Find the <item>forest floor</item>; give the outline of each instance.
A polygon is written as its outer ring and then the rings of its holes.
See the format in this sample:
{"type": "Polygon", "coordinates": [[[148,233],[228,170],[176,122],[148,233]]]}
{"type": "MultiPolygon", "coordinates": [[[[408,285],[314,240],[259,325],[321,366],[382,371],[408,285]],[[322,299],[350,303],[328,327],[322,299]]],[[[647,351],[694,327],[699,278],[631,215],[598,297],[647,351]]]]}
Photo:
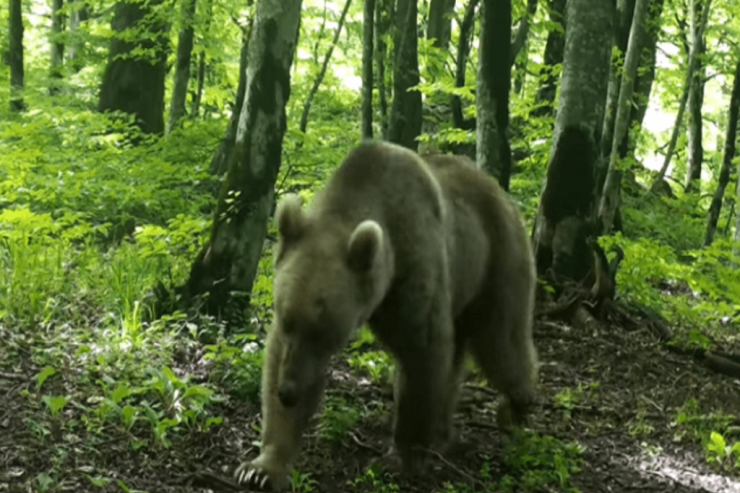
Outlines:
{"type": "MultiPolygon", "coordinates": [[[[333,403],[330,416],[309,432],[294,478],[294,491],[341,492],[366,491],[386,492],[465,493],[496,491],[580,491],[584,493],[615,492],[740,492],[740,478],[707,463],[700,439],[718,424],[738,419],[721,413],[736,413],[740,406],[740,382],[710,372],[690,358],[668,351],[646,331],[628,332],[616,327],[605,327],[597,332],[552,321],[539,321],[534,332],[541,362],[541,405],[536,409],[530,434],[503,438],[495,426],[495,393],[480,384],[472,371],[466,383],[457,419],[460,441],[446,456],[434,458],[428,474],[411,479],[382,473],[367,467],[385,451],[389,437],[387,414],[393,399],[385,388],[360,375],[339,357],[331,372],[327,398],[333,403]]],[[[259,406],[231,399],[211,411],[225,420],[208,431],[174,436],[170,447],[133,450],[129,441],[104,427],[93,431],[80,416],[82,406],[66,406],[63,429],[41,417],[43,409],[28,397],[39,369],[30,367],[20,355],[12,360],[0,358],[0,491],[147,491],[153,493],[211,491],[232,491],[229,480],[240,459],[257,455],[259,406]]],[[[196,348],[179,359],[180,370],[195,374],[203,367],[202,352],[196,348]]],[[[60,392],[73,393],[74,378],[64,378],[60,392]]],[[[67,368],[71,376],[78,370],[67,368]]]]}

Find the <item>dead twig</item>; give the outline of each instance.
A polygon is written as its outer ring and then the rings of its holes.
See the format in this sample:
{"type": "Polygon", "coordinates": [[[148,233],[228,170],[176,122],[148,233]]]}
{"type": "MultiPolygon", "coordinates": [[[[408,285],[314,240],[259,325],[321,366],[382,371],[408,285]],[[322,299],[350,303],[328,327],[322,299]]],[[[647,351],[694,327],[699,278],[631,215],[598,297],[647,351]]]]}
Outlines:
{"type": "Polygon", "coordinates": [[[27,380],[28,377],[26,375],[10,373],[2,372],[0,372],[0,378],[3,378],[7,380],[11,380],[20,381],[27,380]]]}

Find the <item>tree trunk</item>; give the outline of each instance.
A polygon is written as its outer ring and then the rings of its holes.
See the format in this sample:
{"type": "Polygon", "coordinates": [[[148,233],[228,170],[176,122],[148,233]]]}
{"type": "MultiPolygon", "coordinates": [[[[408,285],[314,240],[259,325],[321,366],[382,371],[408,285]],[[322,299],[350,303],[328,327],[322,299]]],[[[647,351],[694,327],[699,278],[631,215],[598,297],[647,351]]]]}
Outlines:
{"type": "Polygon", "coordinates": [[[99,112],[120,111],[135,115],[137,123],[144,133],[153,134],[161,134],[164,130],[164,96],[169,26],[161,19],[161,15],[155,9],[161,5],[162,0],[148,2],[120,2],[116,4],[112,25],[115,34],[111,42],[108,61],[103,77],[98,108],[99,112]],[[135,41],[126,41],[120,33],[131,28],[139,28],[143,24],[147,26],[146,34],[138,34],[135,41]],[[132,55],[133,50],[141,50],[145,53],[154,52],[153,59],[132,55]]]}
{"type": "Polygon", "coordinates": [[[587,226],[594,209],[595,189],[595,163],[601,135],[606,95],[608,87],[615,15],[614,5],[610,2],[599,2],[597,7],[591,0],[568,0],[561,91],[547,176],[535,224],[534,245],[539,273],[544,274],[552,267],[558,274],[577,281],[581,280],[590,267],[591,255],[586,241],[589,230],[587,226]]]}
{"type": "MultiPolygon", "coordinates": [[[[228,124],[226,132],[217,149],[212,159],[210,166],[210,173],[219,176],[225,174],[228,168],[229,163],[232,159],[232,152],[235,143],[239,121],[245,95],[247,79],[247,68],[251,27],[246,31],[242,33],[242,43],[240,55],[239,78],[235,101],[228,124]]],[[[249,22],[251,26],[254,18],[252,17],[249,22]]]]}
{"type": "Polygon", "coordinates": [[[187,89],[190,77],[190,72],[191,58],[194,40],[194,21],[196,6],[196,0],[182,0],[182,23],[178,38],[177,59],[176,57],[174,80],[167,133],[172,132],[177,126],[180,121],[186,114],[186,109],[187,89]]]}
{"type": "MultiPolygon", "coordinates": [[[[661,31],[661,21],[664,5],[664,0],[651,0],[643,43],[642,56],[634,89],[633,98],[634,107],[630,114],[630,121],[629,128],[641,129],[646,114],[656,73],[656,63],[657,45],[661,31]]],[[[630,145],[630,133],[629,130],[620,143],[620,158],[625,158],[632,149],[630,145]]]]}
{"type": "Polygon", "coordinates": [[[496,177],[501,187],[508,192],[511,170],[511,152],[508,140],[507,131],[509,120],[509,99],[511,72],[511,23],[512,17],[511,0],[492,0],[481,5],[481,27],[476,94],[476,164],[496,177]]]}
{"type": "Polygon", "coordinates": [[[8,57],[10,68],[10,107],[11,111],[22,111],[26,109],[26,105],[23,98],[24,78],[24,53],[23,40],[24,28],[22,14],[22,4],[21,0],[9,0],[9,57],[8,57]]]}
{"type": "Polygon", "coordinates": [[[434,40],[433,46],[443,49],[447,49],[450,41],[451,31],[451,16],[454,11],[455,4],[455,0],[431,0],[430,2],[427,29],[427,39],[434,40]]]}
{"type": "MultiPolygon", "coordinates": [[[[684,84],[684,89],[681,98],[673,129],[664,160],[663,164],[657,175],[651,185],[651,189],[653,192],[657,190],[664,178],[673,155],[682,124],[688,97],[698,62],[697,56],[698,54],[694,47],[690,48],[686,74],[684,84]]],[[[705,34],[708,19],[712,0],[706,0],[702,8],[699,28],[701,37],[705,34]]]]}
{"type": "MultiPolygon", "coordinates": [[[[479,0],[471,0],[466,8],[465,13],[460,28],[456,60],[455,87],[461,88],[465,86],[467,57],[470,51],[471,38],[475,19],[475,13],[479,0]]],[[[451,103],[451,107],[454,127],[462,129],[469,130],[475,128],[472,120],[466,121],[463,115],[462,100],[460,96],[453,95],[451,103]]]]}
{"type": "MultiPolygon", "coordinates": [[[[197,118],[199,114],[204,89],[206,62],[205,48],[200,51],[198,59],[197,83],[196,90],[193,96],[192,113],[192,118],[197,118]]],[[[213,0],[206,0],[207,4],[206,11],[206,19],[202,37],[205,40],[210,34],[210,29],[213,7],[213,0]]],[[[242,78],[246,76],[240,70],[239,87],[242,87],[242,78]]],[[[247,4],[250,8],[253,2],[250,1],[247,4]]],[[[245,58],[245,54],[241,56],[240,61],[245,58]]],[[[253,16],[250,16],[250,23],[252,22],[253,16]]],[[[242,41],[242,47],[244,48],[244,41],[242,41]]],[[[239,97],[237,92],[237,99],[239,97]]],[[[239,110],[236,111],[238,115],[239,110]]],[[[248,37],[247,42],[248,45],[248,37]]]]}
{"type": "Polygon", "coordinates": [[[363,30],[362,91],[361,114],[361,130],[362,138],[369,140],[373,138],[373,130],[372,126],[373,116],[373,84],[374,28],[375,0],[365,0],[364,5],[363,30]]]}
{"type": "MultiPolygon", "coordinates": [[[[708,220],[703,243],[704,248],[711,245],[714,239],[721,210],[723,198],[727,184],[729,183],[732,166],[736,151],[736,143],[738,135],[738,119],[740,112],[740,56],[738,59],[735,70],[734,79],[730,102],[725,141],[724,156],[717,187],[714,193],[712,201],[709,209],[708,220]]],[[[738,186],[738,194],[740,194],[740,183],[738,186]]]]}
{"type": "Polygon", "coordinates": [[[337,43],[343,27],[348,10],[352,0],[346,0],[343,10],[341,14],[333,40],[325,55],[321,69],[310,91],[304,104],[300,120],[299,127],[300,131],[305,134],[307,128],[309,112],[314,98],[324,78],[334,49],[337,43]]]}
{"type": "MultiPolygon", "coordinates": [[[[81,25],[89,19],[90,15],[89,9],[83,0],[68,0],[68,4],[72,5],[70,12],[69,31],[73,33],[78,33],[81,25]]],[[[77,72],[83,68],[82,58],[84,45],[84,42],[79,34],[72,38],[69,44],[67,55],[67,60],[68,66],[72,71],[77,72]]]]}
{"type": "Polygon", "coordinates": [[[555,67],[563,62],[564,54],[566,22],[565,12],[566,0],[549,0],[549,16],[550,22],[555,23],[562,27],[562,30],[554,29],[548,34],[544,55],[543,66],[540,71],[540,85],[536,97],[537,107],[531,112],[532,116],[542,117],[555,114],[554,103],[557,91],[557,84],[559,76],[554,73],[555,67]]]}
{"type": "Polygon", "coordinates": [[[375,10],[375,60],[377,68],[377,80],[379,96],[381,132],[383,138],[388,139],[388,133],[389,119],[388,110],[388,98],[386,80],[386,73],[387,47],[384,38],[388,33],[390,29],[390,20],[388,0],[376,0],[377,4],[375,10]]]}
{"type": "Polygon", "coordinates": [[[50,84],[49,91],[51,95],[59,93],[59,81],[62,77],[64,46],[61,38],[64,28],[64,16],[62,12],[64,5],[63,0],[52,0],[52,10],[51,14],[52,18],[50,50],[51,51],[50,68],[50,84]]]}
{"type": "Polygon", "coordinates": [[[421,134],[422,118],[422,110],[421,93],[417,90],[409,91],[410,88],[419,84],[420,79],[418,59],[417,16],[417,0],[398,0],[396,6],[394,42],[395,49],[394,58],[393,89],[393,98],[390,115],[390,121],[388,133],[388,140],[416,151],[418,147],[417,137],[421,134]]]}
{"type": "Polygon", "coordinates": [[[511,57],[510,59],[513,66],[519,54],[524,47],[526,43],[529,32],[530,23],[532,18],[535,16],[538,4],[538,0],[527,0],[527,7],[524,15],[520,20],[519,27],[512,43],[511,50],[511,57]]]}
{"type": "Polygon", "coordinates": [[[696,69],[693,75],[693,80],[690,85],[688,100],[689,117],[688,122],[689,135],[688,162],[685,184],[685,191],[689,193],[693,192],[695,183],[701,179],[703,155],[702,109],[704,97],[705,78],[706,68],[701,59],[706,50],[706,40],[704,32],[700,30],[702,0],[693,0],[691,8],[691,42],[692,50],[696,51],[696,69]]]}
{"type": "Polygon", "coordinates": [[[223,313],[224,307],[239,308],[229,303],[244,298],[237,295],[250,293],[260,259],[274,196],[274,188],[281,162],[283,138],[286,128],[286,105],[290,96],[290,72],[298,39],[302,0],[260,0],[257,6],[248,55],[246,93],[241,110],[234,149],[215,214],[209,243],[195,260],[188,280],[183,290],[185,303],[191,303],[195,296],[207,294],[206,309],[211,313],[223,313]]]}
{"type": "Polygon", "coordinates": [[[613,134],[607,173],[599,207],[599,218],[601,223],[602,233],[607,234],[611,232],[616,211],[619,205],[622,172],[618,167],[618,148],[622,138],[627,133],[634,85],[641,51],[643,34],[645,29],[649,0],[636,0],[629,38],[622,75],[613,134]]]}
{"type": "MultiPolygon", "coordinates": [[[[612,145],[617,111],[617,107],[620,91],[621,79],[618,74],[622,72],[630,35],[634,15],[636,0],[618,0],[617,4],[618,20],[614,38],[614,45],[617,49],[618,59],[612,60],[604,122],[602,131],[601,150],[602,159],[609,159],[612,145]]],[[[601,174],[597,187],[603,186],[603,180],[606,174],[601,174]]]]}

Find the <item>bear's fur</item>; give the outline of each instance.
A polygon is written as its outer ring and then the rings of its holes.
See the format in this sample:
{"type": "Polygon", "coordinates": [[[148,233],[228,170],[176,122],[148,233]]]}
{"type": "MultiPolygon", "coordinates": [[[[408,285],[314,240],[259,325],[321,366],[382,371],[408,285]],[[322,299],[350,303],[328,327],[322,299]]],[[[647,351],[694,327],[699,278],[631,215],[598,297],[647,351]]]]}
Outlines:
{"type": "Polygon", "coordinates": [[[490,382],[505,395],[498,414],[500,425],[522,424],[535,395],[537,358],[531,332],[536,276],[530,243],[518,213],[494,179],[480,170],[467,158],[439,155],[421,157],[410,150],[388,143],[374,142],[354,148],[305,213],[296,195],[283,198],[276,213],[279,233],[274,278],[275,324],[268,334],[262,393],[262,450],[258,458],[237,468],[238,481],[284,489],[304,429],[320,403],[328,361],[345,345],[352,331],[366,322],[400,365],[395,389],[394,452],[406,469],[416,470],[423,464],[423,448],[444,447],[452,437],[452,416],[456,407],[460,373],[466,350],[470,351],[490,382]]]}

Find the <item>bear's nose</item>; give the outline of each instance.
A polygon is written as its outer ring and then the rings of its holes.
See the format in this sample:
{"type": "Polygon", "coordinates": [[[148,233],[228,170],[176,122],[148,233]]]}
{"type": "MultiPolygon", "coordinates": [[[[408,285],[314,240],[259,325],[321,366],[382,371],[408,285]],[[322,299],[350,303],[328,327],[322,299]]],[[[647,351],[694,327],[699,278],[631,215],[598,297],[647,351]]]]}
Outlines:
{"type": "Polygon", "coordinates": [[[286,407],[292,407],[296,405],[298,400],[298,395],[297,388],[295,384],[291,382],[284,382],[280,387],[278,394],[281,403],[286,407]]]}

